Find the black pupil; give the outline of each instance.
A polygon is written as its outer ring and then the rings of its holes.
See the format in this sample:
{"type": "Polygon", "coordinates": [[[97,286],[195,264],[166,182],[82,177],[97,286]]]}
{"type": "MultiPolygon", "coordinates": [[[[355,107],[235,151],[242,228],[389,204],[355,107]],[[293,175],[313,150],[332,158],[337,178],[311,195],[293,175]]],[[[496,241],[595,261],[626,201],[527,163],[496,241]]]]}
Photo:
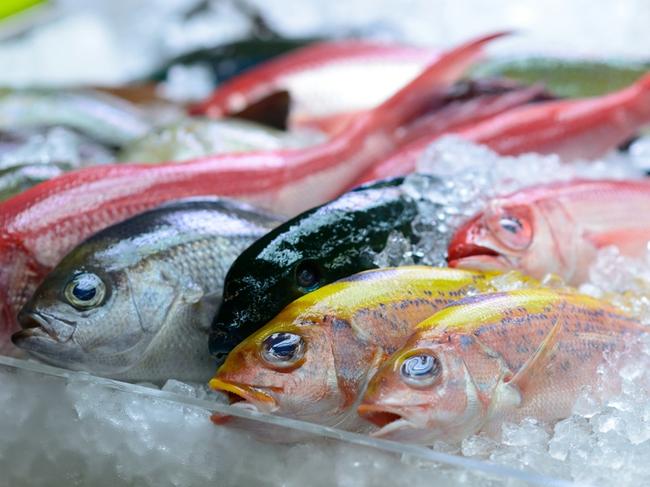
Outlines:
{"type": "Polygon", "coordinates": [[[265,344],[267,347],[268,352],[276,358],[285,360],[290,359],[293,357],[301,341],[301,337],[297,335],[288,333],[276,333],[271,335],[265,340],[265,344]]]}
{"type": "Polygon", "coordinates": [[[74,286],[72,292],[75,297],[81,301],[88,301],[94,298],[96,294],[96,284],[94,279],[87,276],[79,276],[74,286]]]}
{"type": "Polygon", "coordinates": [[[510,217],[505,217],[500,220],[500,224],[503,229],[513,234],[516,234],[524,228],[520,220],[514,217],[508,216],[510,217]]]}
{"type": "Polygon", "coordinates": [[[402,373],[406,376],[412,378],[430,377],[438,373],[439,367],[438,360],[432,356],[428,355],[420,355],[409,358],[402,364],[402,373]]]}
{"type": "Polygon", "coordinates": [[[297,282],[300,287],[309,289],[314,287],[319,282],[319,278],[318,271],[315,264],[308,262],[304,262],[299,265],[296,275],[297,282]]]}

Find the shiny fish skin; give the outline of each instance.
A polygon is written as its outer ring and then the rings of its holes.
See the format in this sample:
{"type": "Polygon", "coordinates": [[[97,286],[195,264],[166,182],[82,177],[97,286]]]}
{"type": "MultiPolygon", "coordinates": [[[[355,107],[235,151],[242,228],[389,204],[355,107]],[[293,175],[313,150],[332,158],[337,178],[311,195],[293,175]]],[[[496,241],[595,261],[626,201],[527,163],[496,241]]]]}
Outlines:
{"type": "MultiPolygon", "coordinates": [[[[585,386],[596,386],[598,365],[604,363],[606,354],[634,350],[639,345],[638,338],[647,330],[634,319],[607,304],[583,295],[538,289],[470,296],[445,308],[418,325],[409,340],[383,364],[370,382],[358,412],[382,428],[374,435],[385,438],[429,444],[436,440],[455,442],[480,431],[497,436],[503,421],[519,421],[527,416],[550,423],[569,416],[578,396],[585,386]],[[419,366],[418,376],[409,375],[408,369],[413,363],[419,366]]],[[[613,377],[610,389],[602,392],[606,396],[618,388],[613,377]]]]}
{"type": "Polygon", "coordinates": [[[491,281],[498,274],[471,272],[457,273],[452,269],[417,266],[369,270],[325,286],[294,301],[265,326],[242,342],[231,352],[210,383],[212,388],[230,393],[236,404],[284,416],[355,430],[367,429],[369,425],[356,416],[355,406],[372,371],[393,351],[402,345],[420,321],[446,305],[468,294],[495,290],[491,281]],[[265,343],[279,332],[299,337],[305,354],[294,364],[280,368],[263,357],[265,343]]]}
{"type": "MultiPolygon", "coordinates": [[[[16,345],[48,363],[124,380],[161,382],[169,378],[191,381],[206,381],[215,368],[207,350],[207,331],[221,297],[224,276],[230,264],[245,247],[278,223],[277,219],[248,206],[226,200],[197,199],[168,204],[108,228],[87,240],[71,252],[48,276],[19,314],[19,320],[24,329],[12,337],[16,345]],[[69,284],[81,276],[98,276],[106,289],[104,300],[88,308],[78,308],[86,302],[68,296],[69,284]]],[[[102,291],[93,283],[93,295],[102,291]]]]}

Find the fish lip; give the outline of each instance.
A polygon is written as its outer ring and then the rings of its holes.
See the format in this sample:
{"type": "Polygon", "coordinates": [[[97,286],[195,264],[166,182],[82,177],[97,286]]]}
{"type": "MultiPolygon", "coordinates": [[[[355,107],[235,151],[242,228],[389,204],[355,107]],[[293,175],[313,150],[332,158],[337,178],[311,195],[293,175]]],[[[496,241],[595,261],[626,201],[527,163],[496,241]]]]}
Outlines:
{"type": "MultiPolygon", "coordinates": [[[[209,387],[216,391],[229,393],[230,397],[235,396],[240,400],[235,401],[231,401],[231,406],[256,412],[261,412],[272,413],[278,409],[277,402],[272,396],[258,387],[251,386],[223,380],[218,378],[214,378],[209,381],[209,387]]],[[[211,419],[216,424],[222,424],[231,416],[218,413],[213,413],[211,419]]]]}
{"type": "Polygon", "coordinates": [[[71,339],[76,327],[72,324],[66,321],[60,319],[48,313],[33,311],[28,312],[21,312],[18,317],[18,321],[23,329],[13,335],[19,340],[40,335],[41,339],[47,336],[58,343],[66,343],[71,339]],[[40,330],[45,333],[39,333],[40,330]]]}
{"type": "Polygon", "coordinates": [[[466,269],[491,271],[492,270],[503,271],[511,269],[514,267],[510,261],[501,254],[494,253],[489,255],[483,254],[470,255],[461,258],[450,260],[448,262],[449,267],[466,269]]]}
{"type": "Polygon", "coordinates": [[[448,260],[449,262],[461,260],[464,258],[478,256],[490,256],[497,257],[503,255],[492,248],[473,243],[460,243],[455,245],[450,245],[448,253],[448,260]]]}
{"type": "Polygon", "coordinates": [[[363,404],[358,407],[357,411],[360,416],[376,425],[380,429],[370,432],[371,436],[379,438],[388,437],[393,433],[404,429],[416,429],[416,427],[412,422],[405,418],[400,414],[389,410],[389,408],[375,405],[369,405],[363,404]],[[372,421],[377,418],[380,421],[372,421]]]}

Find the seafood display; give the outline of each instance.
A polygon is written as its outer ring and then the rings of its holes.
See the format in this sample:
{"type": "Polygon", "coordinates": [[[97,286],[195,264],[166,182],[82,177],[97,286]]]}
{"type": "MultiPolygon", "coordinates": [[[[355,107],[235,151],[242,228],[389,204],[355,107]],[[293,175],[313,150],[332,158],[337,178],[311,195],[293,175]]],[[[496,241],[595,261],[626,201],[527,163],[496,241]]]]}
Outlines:
{"type": "Polygon", "coordinates": [[[381,364],[389,354],[401,346],[418,323],[438,310],[468,294],[496,290],[491,282],[496,274],[438,268],[405,267],[367,271],[325,286],[294,301],[262,328],[235,347],[209,384],[213,389],[229,392],[234,405],[329,425],[357,429],[364,429],[354,409],[373,370],[381,364]]]}
{"type": "Polygon", "coordinates": [[[325,202],[341,193],[360,173],[394,145],[399,127],[421,115],[423,107],[441,100],[445,91],[474,60],[486,43],[503,34],[493,34],[469,42],[442,55],[417,77],[385,102],[363,115],[346,131],[326,142],[306,149],[218,155],[176,164],[129,164],[96,166],[57,177],[22,193],[0,205],[0,302],[2,306],[0,327],[3,335],[15,329],[15,315],[47,272],[55,266],[64,254],[85,238],[110,225],[167,201],[191,196],[212,195],[234,197],[269,208],[278,213],[294,214],[325,202]]]}
{"type": "Polygon", "coordinates": [[[75,249],[49,274],[20,312],[18,319],[23,329],[12,336],[14,344],[46,362],[74,369],[87,370],[99,375],[128,380],[158,382],[173,376],[188,381],[207,381],[214,367],[207,350],[207,334],[211,320],[221,299],[223,279],[228,266],[243,249],[278,223],[276,218],[240,203],[216,199],[197,199],[173,203],[141,214],[96,234],[75,249]]]}
{"type": "MultiPolygon", "coordinates": [[[[236,431],[248,416],[329,427],[392,441],[415,443],[469,456],[505,441],[509,429],[530,422],[549,432],[579,411],[618,407],[614,397],[647,386],[637,373],[649,351],[650,293],[650,180],[646,179],[650,165],[650,74],[646,61],[545,57],[499,58],[485,52],[508,32],[485,34],[444,50],[363,39],[279,37],[246,2],[231,7],[204,2],[194,7],[205,13],[220,8],[243,9],[251,39],[226,36],[152,63],[149,77],[127,86],[64,89],[22,88],[0,90],[0,355],[31,358],[55,367],[171,391],[193,387],[193,399],[225,403],[203,415],[206,431],[236,431]],[[173,96],[180,80],[196,67],[210,79],[207,98],[173,96]],[[612,267],[636,268],[609,282],[612,267]]],[[[633,417],[647,416],[645,409],[620,408],[633,417]]],[[[276,441],[301,441],[274,437],[272,428],[261,436],[276,441]]],[[[189,8],[184,23],[197,14],[189,8]]],[[[601,425],[606,432],[622,426],[601,425]]]]}
{"type": "MultiPolygon", "coordinates": [[[[361,415],[382,428],[375,435],[387,438],[429,443],[437,439],[457,441],[479,431],[497,434],[501,423],[531,417],[552,422],[569,416],[581,389],[595,382],[599,365],[605,362],[604,354],[641,347],[638,338],[645,333],[642,325],[621,311],[589,297],[546,290],[535,289],[472,296],[456,302],[419,324],[408,341],[383,364],[370,382],[358,411],[361,415]]],[[[613,394],[620,385],[612,382],[606,394],[613,394]]]]}

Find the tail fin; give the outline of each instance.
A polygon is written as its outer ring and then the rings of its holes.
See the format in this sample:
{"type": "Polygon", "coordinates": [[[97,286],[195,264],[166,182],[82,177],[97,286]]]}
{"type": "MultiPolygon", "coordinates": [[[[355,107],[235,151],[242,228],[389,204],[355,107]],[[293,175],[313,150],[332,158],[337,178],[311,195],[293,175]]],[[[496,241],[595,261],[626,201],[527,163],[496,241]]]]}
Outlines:
{"type": "Polygon", "coordinates": [[[509,34],[509,32],[497,32],[469,41],[444,53],[427,67],[422,73],[387,100],[367,114],[372,120],[371,126],[380,126],[388,131],[396,129],[430,108],[433,103],[440,102],[446,93],[445,89],[460,78],[465,71],[482,55],[482,49],[488,42],[509,34]]]}

